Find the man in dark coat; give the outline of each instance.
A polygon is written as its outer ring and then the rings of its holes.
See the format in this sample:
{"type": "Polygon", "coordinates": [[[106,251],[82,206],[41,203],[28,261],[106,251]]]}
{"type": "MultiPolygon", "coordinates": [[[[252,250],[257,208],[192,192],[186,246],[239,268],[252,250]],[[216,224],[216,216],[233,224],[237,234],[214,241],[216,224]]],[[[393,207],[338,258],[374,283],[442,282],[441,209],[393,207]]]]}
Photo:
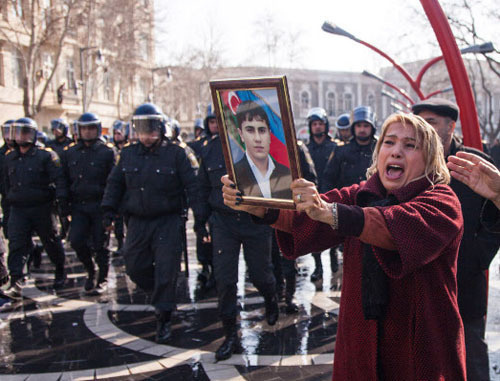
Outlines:
{"type": "MultiPolygon", "coordinates": [[[[457,195],[461,203],[464,222],[464,232],[459,251],[457,276],[458,288],[458,302],[461,316],[464,324],[467,361],[467,374],[469,380],[489,380],[489,364],[487,344],[484,339],[485,335],[488,284],[485,272],[489,266],[500,245],[500,237],[490,232],[481,224],[480,215],[481,210],[486,200],[459,181],[452,179],[450,186],[457,195]]],[[[491,158],[478,150],[464,146],[453,134],[459,113],[458,105],[445,99],[432,98],[413,105],[412,109],[414,113],[422,117],[436,129],[443,143],[445,158],[460,151],[473,153],[493,163],[491,158]]]]}
{"type": "Polygon", "coordinates": [[[234,165],[234,169],[237,183],[244,196],[291,199],[291,194],[290,185],[292,181],[291,173],[289,168],[277,162],[269,155],[271,139],[270,123],[266,112],[260,105],[253,101],[244,101],[238,106],[236,116],[238,123],[238,131],[242,140],[245,145],[245,156],[234,165]]]}
{"type": "Polygon", "coordinates": [[[238,347],[238,328],[237,323],[238,307],[237,298],[238,264],[241,245],[243,246],[245,259],[251,281],[265,299],[266,319],[269,325],[275,325],[278,319],[279,313],[276,291],[276,282],[272,272],[271,255],[271,244],[272,228],[254,224],[249,214],[235,211],[225,205],[222,196],[222,188],[221,177],[227,173],[224,158],[222,146],[215,118],[212,118],[213,122],[208,123],[207,133],[211,135],[205,142],[201,151],[200,169],[198,175],[201,187],[201,199],[203,206],[203,214],[200,220],[200,228],[208,223],[210,230],[205,232],[205,241],[211,241],[213,246],[213,266],[216,282],[219,317],[223,324],[225,339],[216,352],[215,356],[217,360],[229,359],[238,347]]]}

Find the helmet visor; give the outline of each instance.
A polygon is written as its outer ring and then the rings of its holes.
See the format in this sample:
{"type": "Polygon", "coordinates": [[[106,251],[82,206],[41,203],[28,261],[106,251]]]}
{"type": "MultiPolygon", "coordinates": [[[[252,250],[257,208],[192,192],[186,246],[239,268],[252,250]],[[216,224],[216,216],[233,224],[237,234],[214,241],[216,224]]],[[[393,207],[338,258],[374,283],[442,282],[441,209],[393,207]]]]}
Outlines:
{"type": "Polygon", "coordinates": [[[35,143],[36,139],[36,129],[30,126],[23,124],[14,124],[10,130],[11,140],[14,140],[17,144],[21,145],[31,144],[35,143]]]}
{"type": "Polygon", "coordinates": [[[10,126],[12,125],[8,124],[10,125],[3,125],[2,128],[2,136],[4,140],[9,139],[10,139],[10,126]]]}
{"type": "Polygon", "coordinates": [[[165,126],[165,122],[161,116],[152,115],[148,116],[135,116],[132,120],[132,125],[135,130],[138,134],[148,134],[157,131],[161,132],[165,126]]]}

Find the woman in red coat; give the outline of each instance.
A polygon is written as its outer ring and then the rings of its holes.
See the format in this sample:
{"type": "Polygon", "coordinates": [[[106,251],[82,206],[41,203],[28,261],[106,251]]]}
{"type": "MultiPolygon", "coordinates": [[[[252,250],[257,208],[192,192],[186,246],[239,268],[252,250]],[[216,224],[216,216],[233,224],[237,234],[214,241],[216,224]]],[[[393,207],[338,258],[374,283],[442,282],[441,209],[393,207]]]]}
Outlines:
{"type": "Polygon", "coordinates": [[[314,184],[302,179],[295,180],[291,186],[297,211],[275,210],[241,204],[241,195],[227,176],[222,178],[225,203],[231,207],[249,212],[259,217],[258,222],[272,224],[276,228],[278,241],[285,256],[293,258],[313,252],[319,252],[344,242],[344,273],[334,357],[333,380],[466,380],[463,328],[457,305],[456,267],[458,250],[463,230],[463,222],[459,201],[448,185],[450,178],[444,158],[442,145],[434,129],[420,117],[409,114],[393,114],[385,121],[373,157],[373,165],[368,169],[366,182],[319,195],[314,184]]]}

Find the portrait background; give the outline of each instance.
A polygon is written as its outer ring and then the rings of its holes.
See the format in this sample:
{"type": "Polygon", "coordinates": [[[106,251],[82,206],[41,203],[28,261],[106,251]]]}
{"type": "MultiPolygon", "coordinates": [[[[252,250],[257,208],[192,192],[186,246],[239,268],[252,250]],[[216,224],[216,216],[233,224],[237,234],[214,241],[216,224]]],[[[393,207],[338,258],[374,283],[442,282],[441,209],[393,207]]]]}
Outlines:
{"type": "Polygon", "coordinates": [[[233,164],[235,164],[241,160],[245,153],[245,147],[241,139],[237,130],[236,111],[239,104],[244,101],[251,100],[259,104],[266,112],[269,118],[271,135],[270,152],[271,157],[279,163],[290,169],[290,166],[281,116],[277,91],[274,89],[233,90],[225,91],[221,91],[223,111],[227,129],[233,164]]]}

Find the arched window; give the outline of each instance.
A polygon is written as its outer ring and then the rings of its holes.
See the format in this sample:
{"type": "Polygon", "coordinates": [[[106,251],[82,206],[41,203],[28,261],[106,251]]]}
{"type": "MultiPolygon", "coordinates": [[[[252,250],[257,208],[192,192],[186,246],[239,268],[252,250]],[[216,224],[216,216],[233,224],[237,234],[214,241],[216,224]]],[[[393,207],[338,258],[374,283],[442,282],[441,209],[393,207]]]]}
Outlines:
{"type": "Polygon", "coordinates": [[[353,101],[352,94],[348,93],[345,93],[344,96],[344,111],[347,112],[351,112],[351,111],[353,108],[353,101]]]}
{"type": "Polygon", "coordinates": [[[336,114],[336,103],[335,94],[332,92],[328,92],[326,98],[326,107],[328,116],[335,116],[336,114]]]}
{"type": "Polygon", "coordinates": [[[310,107],[310,97],[308,92],[306,91],[302,91],[300,97],[301,111],[303,115],[306,115],[310,107]]]}

